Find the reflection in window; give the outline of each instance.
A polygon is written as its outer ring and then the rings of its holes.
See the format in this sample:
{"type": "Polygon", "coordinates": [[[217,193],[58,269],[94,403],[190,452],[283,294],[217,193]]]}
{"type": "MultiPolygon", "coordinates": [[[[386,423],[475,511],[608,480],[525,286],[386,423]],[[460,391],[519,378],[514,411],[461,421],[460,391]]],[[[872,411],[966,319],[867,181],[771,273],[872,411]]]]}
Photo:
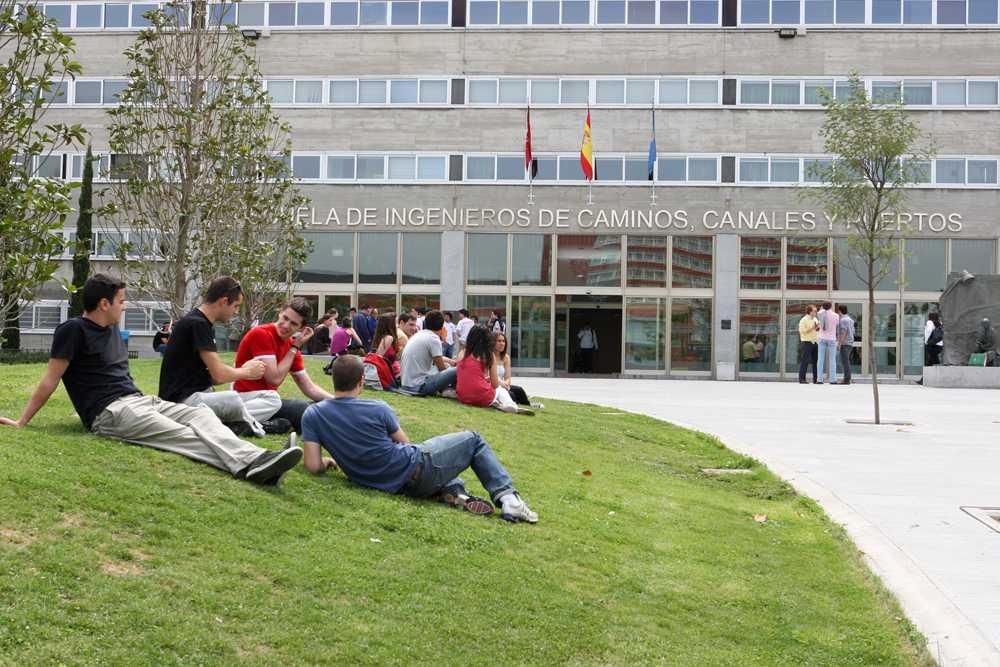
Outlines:
{"type": "Polygon", "coordinates": [[[469,233],[468,238],[467,267],[467,283],[471,285],[505,285],[507,274],[507,234],[483,234],[469,233]]]}
{"type": "MultiPolygon", "coordinates": [[[[466,299],[466,306],[469,311],[471,316],[480,324],[487,325],[492,315],[495,314],[506,321],[508,319],[506,315],[506,295],[469,295],[466,299]]],[[[508,341],[508,353],[510,353],[510,341],[508,341]]]]}
{"type": "Polygon", "coordinates": [[[426,308],[429,310],[441,310],[440,295],[422,294],[400,294],[400,313],[408,313],[413,308],[426,308]]]}
{"type": "Polygon", "coordinates": [[[312,243],[312,250],[305,264],[300,270],[296,278],[296,282],[323,283],[352,283],[354,262],[354,235],[350,233],[329,233],[303,233],[303,237],[312,243]]]}
{"type": "Polygon", "coordinates": [[[546,234],[513,234],[512,263],[512,285],[519,286],[547,286],[551,284],[551,259],[552,237],[546,234]]]}
{"type": "Polygon", "coordinates": [[[360,283],[378,283],[383,284],[396,283],[397,271],[396,267],[397,251],[397,233],[364,232],[359,234],[359,275],[358,279],[360,283]]]}
{"type": "Polygon", "coordinates": [[[550,364],[551,312],[551,300],[549,296],[525,296],[513,295],[508,330],[510,336],[509,343],[513,366],[523,368],[548,368],[550,364]]]}
{"type": "Polygon", "coordinates": [[[627,240],[627,287],[666,287],[667,267],[667,236],[630,236],[627,240]]]}
{"type": "Polygon", "coordinates": [[[711,354],[712,316],[711,299],[700,299],[674,298],[672,302],[671,315],[671,371],[711,371],[711,354]]]}
{"type": "Polygon", "coordinates": [[[562,286],[619,286],[621,278],[621,237],[613,235],[559,235],[557,239],[557,285],[562,286]]]}
{"type": "Polygon", "coordinates": [[[940,291],[944,289],[946,269],[946,241],[941,239],[906,239],[905,244],[905,289],[909,291],[940,291]]]}
{"type": "Polygon", "coordinates": [[[828,258],[827,239],[815,239],[788,237],[787,251],[786,285],[789,290],[827,290],[827,262],[828,258]]]}
{"type": "MultiPolygon", "coordinates": [[[[849,249],[848,239],[837,237],[834,241],[833,266],[833,290],[866,290],[867,272],[865,259],[849,249]]],[[[877,290],[898,290],[899,264],[899,257],[895,255],[886,269],[886,276],[879,281],[876,271],[877,290]]],[[[891,243],[898,244],[898,240],[891,243]]]]}
{"type": "Polygon", "coordinates": [[[625,344],[624,369],[629,370],[639,370],[662,371],[666,369],[665,352],[666,324],[666,298],[627,297],[626,301],[625,344]]]}
{"type": "Polygon", "coordinates": [[[403,284],[427,284],[440,282],[441,262],[441,235],[433,233],[402,233],[403,265],[403,284]]]}
{"type": "Polygon", "coordinates": [[[713,260],[713,237],[674,236],[673,240],[672,259],[672,286],[676,288],[712,288],[713,260]]]}
{"type": "Polygon", "coordinates": [[[780,302],[767,300],[740,300],[739,350],[740,372],[777,372],[779,367],[778,360],[778,347],[780,302]]]}
{"type": "Polygon", "coordinates": [[[906,302],[904,306],[903,325],[904,329],[903,348],[903,375],[922,376],[925,360],[925,351],[924,334],[927,317],[929,313],[938,311],[938,304],[934,302],[906,302]]]}
{"type": "Polygon", "coordinates": [[[973,274],[989,274],[994,272],[994,263],[996,255],[996,241],[991,239],[974,240],[954,239],[951,243],[951,272],[966,270],[973,274]]]}
{"type": "Polygon", "coordinates": [[[740,267],[741,281],[740,286],[744,289],[781,289],[781,238],[743,236],[740,240],[741,246],[741,263],[740,267]]]}

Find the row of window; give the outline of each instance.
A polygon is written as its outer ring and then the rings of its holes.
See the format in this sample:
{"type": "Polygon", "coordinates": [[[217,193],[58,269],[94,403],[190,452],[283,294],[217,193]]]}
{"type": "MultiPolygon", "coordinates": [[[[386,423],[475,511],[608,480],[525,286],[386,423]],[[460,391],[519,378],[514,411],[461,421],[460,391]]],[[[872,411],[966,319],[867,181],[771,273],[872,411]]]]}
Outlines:
{"type": "MultiPolygon", "coordinates": [[[[528,181],[523,155],[487,154],[450,155],[446,154],[378,153],[346,154],[296,152],[289,158],[292,177],[306,181],[345,183],[354,182],[425,183],[465,182],[474,183],[524,183],[528,181]]],[[[659,154],[653,168],[655,183],[712,185],[724,183],[783,186],[820,183],[820,175],[832,162],[830,158],[783,156],[736,156],[659,154]]],[[[943,157],[932,160],[914,160],[907,163],[916,183],[930,187],[992,188],[998,186],[998,157],[943,157]]],[[[648,156],[596,154],[595,159],[595,182],[640,185],[649,183],[648,156]]],[[[535,174],[532,181],[539,183],[577,183],[586,181],[577,153],[561,155],[539,155],[534,158],[535,174]]],[[[55,154],[35,157],[34,174],[40,178],[67,178],[78,181],[82,176],[83,154],[55,154]]],[[[117,180],[128,176],[134,156],[119,154],[99,154],[96,180],[117,180]]]]}
{"type": "MultiPolygon", "coordinates": [[[[471,286],[635,287],[712,289],[713,285],[714,239],[708,236],[672,236],[565,235],[469,233],[466,238],[466,283],[471,286]]],[[[312,232],[304,234],[314,247],[297,280],[304,283],[432,284],[440,281],[441,245],[437,234],[381,232],[344,233],[312,232]]],[[[741,237],[740,287],[745,290],[849,291],[866,289],[863,280],[852,270],[845,238],[787,237],[741,237]]],[[[996,270],[997,246],[993,239],[904,239],[901,247],[902,263],[897,259],[878,289],[884,291],[934,292],[944,290],[947,273],[966,270],[974,274],[990,274],[996,270]]]]}
{"type": "MultiPolygon", "coordinates": [[[[430,78],[411,78],[266,79],[264,83],[274,105],[404,106],[468,104],[478,106],[510,105],[624,107],[648,108],[652,105],[668,107],[689,106],[701,107],[725,105],[748,106],[820,107],[823,90],[844,100],[850,93],[849,82],[832,78],[795,79],[758,77],[734,78],[713,77],[627,78],[518,78],[500,77],[457,79],[430,78]],[[726,99],[726,80],[738,85],[732,98],[726,99]]],[[[998,78],[948,79],[879,77],[865,80],[865,88],[875,103],[889,103],[901,99],[906,106],[987,108],[998,106],[998,78]]],[[[79,79],[75,81],[56,82],[44,97],[53,104],[70,105],[114,106],[128,83],[120,79],[79,79]]]]}
{"type": "MultiPolygon", "coordinates": [[[[59,324],[68,319],[68,302],[43,300],[26,304],[19,311],[19,327],[23,333],[47,333],[53,331],[59,324]]],[[[153,333],[170,320],[169,312],[160,304],[128,302],[125,312],[119,325],[121,329],[134,333],[153,333]]]]}
{"type": "MultiPolygon", "coordinates": [[[[860,25],[996,25],[998,21],[998,0],[744,0],[731,6],[718,0],[470,0],[461,8],[447,0],[337,0],[326,2],[280,0],[272,2],[245,2],[209,5],[208,25],[237,25],[244,28],[322,28],[434,26],[439,27],[488,26],[566,25],[635,26],[682,25],[716,26],[795,25],[855,26],[860,25]]],[[[65,29],[139,29],[150,25],[144,14],[160,7],[159,3],[73,3],[44,3],[44,12],[65,29]]],[[[188,16],[180,15],[180,23],[188,23],[188,16]]]]}

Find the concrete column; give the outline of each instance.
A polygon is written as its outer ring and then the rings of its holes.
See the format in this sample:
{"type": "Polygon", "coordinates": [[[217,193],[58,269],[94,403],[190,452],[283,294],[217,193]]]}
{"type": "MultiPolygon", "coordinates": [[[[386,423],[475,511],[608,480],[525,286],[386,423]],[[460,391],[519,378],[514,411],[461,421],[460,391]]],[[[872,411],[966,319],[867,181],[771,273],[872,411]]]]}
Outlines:
{"type": "Polygon", "coordinates": [[[465,232],[461,230],[450,230],[442,232],[441,251],[441,306],[443,310],[457,310],[465,307],[465,296],[464,292],[465,280],[465,232]]]}
{"type": "Polygon", "coordinates": [[[715,257],[714,303],[715,315],[713,326],[713,340],[715,363],[715,377],[719,380],[735,380],[738,361],[738,322],[739,308],[738,293],[740,281],[739,267],[740,263],[740,246],[739,237],[734,234],[720,234],[716,236],[715,257]],[[728,321],[728,329],[722,326],[728,321]]]}

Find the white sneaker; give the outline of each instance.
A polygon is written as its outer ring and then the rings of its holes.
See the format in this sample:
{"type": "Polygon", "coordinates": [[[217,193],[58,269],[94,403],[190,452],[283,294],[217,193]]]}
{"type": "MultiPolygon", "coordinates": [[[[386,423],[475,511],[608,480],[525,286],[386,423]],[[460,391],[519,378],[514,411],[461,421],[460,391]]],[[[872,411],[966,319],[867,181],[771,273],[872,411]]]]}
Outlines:
{"type": "Polygon", "coordinates": [[[456,400],[458,398],[456,390],[452,388],[447,388],[442,390],[440,395],[445,398],[456,400]]]}
{"type": "Polygon", "coordinates": [[[511,493],[501,498],[501,519],[514,523],[523,521],[530,523],[537,523],[538,517],[516,493],[511,493]]]}
{"type": "Polygon", "coordinates": [[[535,402],[531,403],[531,407],[532,407],[539,410],[544,409],[544,405],[540,402],[535,402]]]}

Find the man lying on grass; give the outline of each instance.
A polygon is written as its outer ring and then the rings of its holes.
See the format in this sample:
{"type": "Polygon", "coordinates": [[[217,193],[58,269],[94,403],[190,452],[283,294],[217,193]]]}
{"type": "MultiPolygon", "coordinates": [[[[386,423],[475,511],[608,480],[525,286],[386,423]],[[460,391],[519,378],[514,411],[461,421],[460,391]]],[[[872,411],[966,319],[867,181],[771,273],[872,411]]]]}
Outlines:
{"type": "Polygon", "coordinates": [[[310,406],[303,417],[304,465],[311,473],[322,474],[329,468],[340,467],[352,482],[391,493],[401,493],[418,498],[438,497],[445,502],[478,514],[491,514],[494,508],[486,500],[467,496],[463,481],[456,476],[470,466],[495,503],[501,506],[501,518],[512,522],[525,521],[534,524],[539,518],[519,496],[510,477],[489,446],[478,433],[468,431],[438,436],[419,444],[411,444],[400,426],[393,410],[383,401],[358,399],[363,387],[363,362],[355,356],[340,356],[333,365],[334,398],[310,406]],[[321,447],[326,449],[335,459],[323,458],[321,447]]]}
{"type": "Polygon", "coordinates": [[[280,452],[272,452],[255,446],[236,437],[207,406],[196,407],[165,401],[155,396],[143,396],[130,377],[127,348],[117,326],[125,309],[125,283],[97,273],[85,283],[82,292],[84,315],[66,320],[55,330],[47,370],[18,421],[0,416],[0,424],[23,428],[45,404],[62,381],[84,426],[97,435],[176,453],[226,471],[240,479],[263,484],[277,484],[284,473],[301,461],[302,449],[292,446],[280,452]]]}

